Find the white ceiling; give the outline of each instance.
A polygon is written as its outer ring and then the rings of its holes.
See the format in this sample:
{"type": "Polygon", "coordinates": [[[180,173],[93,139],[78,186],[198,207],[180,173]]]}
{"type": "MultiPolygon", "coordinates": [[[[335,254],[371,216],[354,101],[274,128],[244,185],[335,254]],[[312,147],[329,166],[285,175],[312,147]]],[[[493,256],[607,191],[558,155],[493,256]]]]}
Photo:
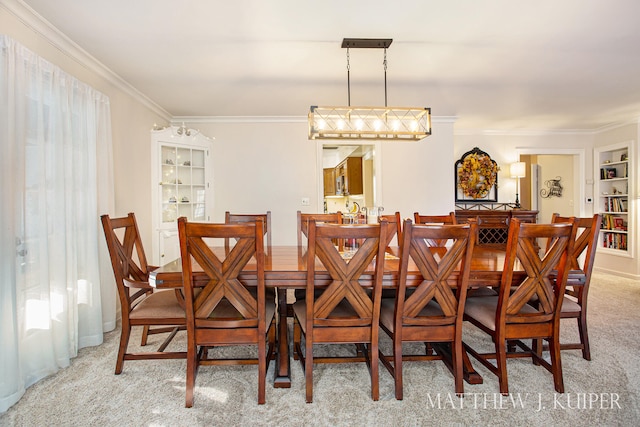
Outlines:
{"type": "MultiPolygon", "coordinates": [[[[310,105],[345,105],[347,101],[346,50],[341,48],[342,38],[393,38],[388,54],[388,104],[392,106],[431,107],[433,116],[457,116],[456,129],[592,129],[640,117],[640,0],[448,0],[327,0],[316,2],[300,0],[178,0],[23,0],[79,46],[174,116],[305,116],[310,105]]],[[[351,49],[351,105],[384,105],[382,49],[351,49]]]]}

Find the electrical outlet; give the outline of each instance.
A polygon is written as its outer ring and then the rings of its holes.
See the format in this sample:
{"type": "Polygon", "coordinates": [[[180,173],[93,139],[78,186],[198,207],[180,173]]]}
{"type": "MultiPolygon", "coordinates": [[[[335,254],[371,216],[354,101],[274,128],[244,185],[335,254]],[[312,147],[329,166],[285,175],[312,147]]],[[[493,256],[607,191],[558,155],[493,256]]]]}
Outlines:
{"type": "Polygon", "coordinates": [[[303,197],[301,200],[301,205],[304,206],[309,206],[310,204],[310,199],[307,197],[303,197]]]}

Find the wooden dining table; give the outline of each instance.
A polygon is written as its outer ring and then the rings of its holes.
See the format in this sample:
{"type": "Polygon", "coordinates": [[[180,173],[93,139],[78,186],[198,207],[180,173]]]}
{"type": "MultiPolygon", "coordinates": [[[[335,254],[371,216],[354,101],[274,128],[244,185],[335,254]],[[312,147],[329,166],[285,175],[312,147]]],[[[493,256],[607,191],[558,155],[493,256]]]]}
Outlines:
{"type": "MultiPolygon", "coordinates": [[[[291,289],[305,289],[307,269],[306,256],[306,247],[296,246],[272,246],[265,250],[265,286],[277,289],[278,319],[276,368],[274,378],[274,388],[287,388],[291,386],[288,327],[287,322],[287,305],[286,290],[291,289]]],[[[500,286],[505,252],[496,248],[477,246],[474,251],[469,282],[470,287],[500,286]]],[[[151,272],[149,278],[150,285],[159,289],[173,289],[182,287],[181,259],[177,259],[151,272]]],[[[393,288],[397,285],[399,261],[398,248],[388,248],[388,254],[385,261],[383,288],[393,288]]],[[[256,274],[252,267],[255,263],[250,262],[239,276],[240,280],[249,284],[256,282],[256,274]]],[[[473,384],[482,383],[482,378],[467,361],[465,368],[465,380],[473,384]]],[[[419,282],[423,279],[415,265],[410,262],[407,282],[419,282]]],[[[316,272],[315,283],[321,285],[330,283],[331,279],[328,273],[324,275],[320,272],[316,272]]],[[[203,273],[201,277],[197,273],[198,266],[194,266],[194,275],[195,287],[201,279],[203,286],[209,278],[203,273]]],[[[365,287],[368,281],[366,272],[361,281],[365,287]]],[[[457,275],[453,273],[451,280],[454,287],[457,275]]],[[[224,248],[214,248],[223,255],[224,248]]],[[[519,274],[514,274],[514,281],[518,279],[519,274]]]]}

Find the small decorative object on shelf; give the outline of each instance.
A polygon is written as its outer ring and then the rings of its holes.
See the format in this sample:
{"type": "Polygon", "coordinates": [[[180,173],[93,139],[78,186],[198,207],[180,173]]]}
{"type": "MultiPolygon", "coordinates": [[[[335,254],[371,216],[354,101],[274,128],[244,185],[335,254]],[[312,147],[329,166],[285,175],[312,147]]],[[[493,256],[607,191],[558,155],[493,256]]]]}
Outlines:
{"type": "Polygon", "coordinates": [[[454,166],[456,194],[455,202],[467,202],[471,201],[484,202],[497,202],[497,173],[500,169],[495,161],[485,152],[476,147],[474,149],[464,153],[454,166]]]}

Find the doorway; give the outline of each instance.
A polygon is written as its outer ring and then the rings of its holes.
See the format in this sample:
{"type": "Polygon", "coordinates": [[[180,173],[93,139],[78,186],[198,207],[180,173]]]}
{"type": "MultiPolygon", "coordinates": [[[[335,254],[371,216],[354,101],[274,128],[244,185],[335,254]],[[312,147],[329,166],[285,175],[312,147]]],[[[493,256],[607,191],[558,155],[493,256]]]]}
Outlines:
{"type": "Polygon", "coordinates": [[[522,192],[531,210],[538,210],[538,222],[549,222],[553,213],[557,212],[566,216],[585,216],[585,153],[584,149],[518,149],[520,160],[528,164],[527,173],[530,178],[524,178],[522,192]]]}
{"type": "Polygon", "coordinates": [[[318,180],[319,192],[324,212],[329,213],[333,212],[354,213],[366,206],[375,206],[377,201],[381,200],[379,171],[381,171],[379,142],[363,143],[354,144],[354,142],[329,141],[318,144],[318,170],[323,172],[318,180]],[[362,180],[362,184],[356,192],[342,191],[344,183],[344,177],[336,176],[335,171],[349,158],[361,158],[361,166],[358,174],[362,180]]]}

